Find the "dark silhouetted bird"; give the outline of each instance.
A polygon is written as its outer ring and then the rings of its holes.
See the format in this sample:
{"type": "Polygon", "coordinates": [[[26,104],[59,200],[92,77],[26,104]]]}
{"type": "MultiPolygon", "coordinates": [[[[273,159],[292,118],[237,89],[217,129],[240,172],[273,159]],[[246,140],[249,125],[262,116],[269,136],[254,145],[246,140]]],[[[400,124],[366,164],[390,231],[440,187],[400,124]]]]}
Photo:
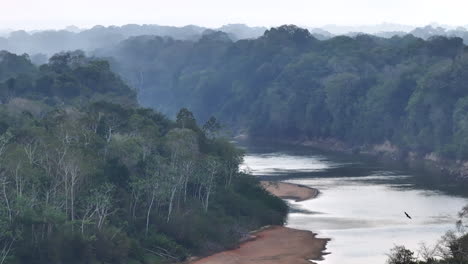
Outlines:
{"type": "Polygon", "coordinates": [[[406,216],[410,219],[412,219],[410,215],[407,214],[409,213],[404,212],[406,216]]]}

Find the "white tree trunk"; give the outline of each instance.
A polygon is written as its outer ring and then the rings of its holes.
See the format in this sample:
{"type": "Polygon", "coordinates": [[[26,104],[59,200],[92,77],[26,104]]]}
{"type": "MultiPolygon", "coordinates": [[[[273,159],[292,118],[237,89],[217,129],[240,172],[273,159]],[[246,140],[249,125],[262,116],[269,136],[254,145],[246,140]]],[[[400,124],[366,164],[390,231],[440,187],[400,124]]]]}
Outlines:
{"type": "Polygon", "coordinates": [[[174,186],[172,189],[170,199],[168,212],[167,221],[168,223],[170,220],[170,216],[172,212],[173,204],[174,199],[177,188],[177,186],[174,186]]]}
{"type": "Polygon", "coordinates": [[[155,192],[156,192],[153,188],[152,195],[149,207],[148,208],[146,218],[146,227],[145,236],[147,236],[149,228],[149,224],[150,216],[153,205],[155,198],[155,192]]]}

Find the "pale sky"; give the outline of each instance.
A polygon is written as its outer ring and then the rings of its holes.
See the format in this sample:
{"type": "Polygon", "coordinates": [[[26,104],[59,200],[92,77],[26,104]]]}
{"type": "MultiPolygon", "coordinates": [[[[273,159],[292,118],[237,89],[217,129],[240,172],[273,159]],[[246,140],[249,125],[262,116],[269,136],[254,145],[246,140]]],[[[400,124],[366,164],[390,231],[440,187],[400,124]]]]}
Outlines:
{"type": "Polygon", "coordinates": [[[451,25],[468,25],[468,17],[466,13],[468,6],[468,0],[285,0],[281,1],[273,0],[157,0],[0,0],[0,28],[23,29],[31,29],[62,28],[72,24],[81,27],[90,27],[97,24],[105,25],[142,24],[156,24],[181,26],[189,24],[194,24],[210,27],[216,27],[230,23],[243,23],[253,26],[276,26],[284,24],[294,24],[302,26],[322,26],[327,24],[352,25],[378,24],[384,22],[415,25],[424,25],[434,22],[451,25]]]}

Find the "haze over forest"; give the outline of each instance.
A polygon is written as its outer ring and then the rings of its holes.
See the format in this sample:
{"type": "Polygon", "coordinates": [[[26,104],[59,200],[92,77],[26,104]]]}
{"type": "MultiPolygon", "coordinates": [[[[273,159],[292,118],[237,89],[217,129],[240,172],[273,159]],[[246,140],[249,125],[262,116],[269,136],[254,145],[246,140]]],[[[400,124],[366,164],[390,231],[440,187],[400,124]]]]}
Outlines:
{"type": "MultiPolygon", "coordinates": [[[[0,264],[101,263],[163,264],[188,261],[195,256],[205,256],[239,247],[239,243],[252,239],[250,231],[275,224],[272,230],[285,230],[309,236],[310,241],[318,241],[311,232],[284,228],[291,213],[314,215],[293,207],[284,200],[295,196],[274,194],[259,177],[243,169],[245,151],[238,144],[265,141],[309,146],[347,154],[352,157],[373,156],[375,168],[380,168],[380,160],[396,163],[404,170],[414,169],[428,177],[439,176],[433,187],[436,194],[443,181],[463,187],[468,181],[468,23],[465,19],[468,5],[461,0],[448,0],[443,6],[435,0],[418,1],[310,1],[306,0],[278,1],[146,1],[100,1],[18,0],[4,2],[0,11],[0,106],[0,264]]],[[[396,248],[393,257],[407,256],[405,264],[468,264],[468,229],[446,238],[443,256],[435,258],[435,253],[417,261],[404,247],[396,248]]],[[[327,166],[331,176],[353,176],[359,171],[351,162],[341,168],[324,159],[308,156],[307,162],[314,160],[327,166]]],[[[453,220],[467,228],[468,210],[467,206],[453,220]]],[[[320,191],[313,188],[285,184],[286,188],[301,189],[314,198],[320,191]]],[[[372,176],[381,172],[371,166],[365,170],[372,176]]],[[[300,169],[286,172],[293,179],[300,169]]],[[[318,255],[327,241],[322,239],[318,255]]],[[[394,175],[384,172],[382,180],[394,175]]]]}
{"type": "MultiPolygon", "coordinates": [[[[216,28],[209,28],[193,25],[180,27],[170,26],[129,24],[121,26],[102,26],[98,25],[88,29],[81,29],[75,26],[69,26],[60,30],[34,30],[30,31],[20,30],[13,31],[9,30],[0,31],[0,49],[20,54],[25,53],[29,54],[33,62],[40,64],[45,63],[50,56],[61,51],[76,50],[81,50],[92,53],[100,49],[107,49],[130,37],[146,35],[153,35],[180,40],[197,41],[205,35],[215,32],[224,32],[230,40],[235,41],[243,39],[254,39],[263,35],[270,28],[264,27],[250,27],[244,24],[229,24],[216,28]]],[[[325,40],[337,36],[355,36],[363,34],[368,34],[384,38],[388,38],[410,34],[423,39],[428,39],[435,36],[460,37],[468,43],[468,32],[466,28],[461,26],[453,27],[445,26],[434,23],[430,25],[419,27],[387,23],[363,26],[344,26],[330,25],[322,27],[305,27],[316,39],[325,40]]]]}

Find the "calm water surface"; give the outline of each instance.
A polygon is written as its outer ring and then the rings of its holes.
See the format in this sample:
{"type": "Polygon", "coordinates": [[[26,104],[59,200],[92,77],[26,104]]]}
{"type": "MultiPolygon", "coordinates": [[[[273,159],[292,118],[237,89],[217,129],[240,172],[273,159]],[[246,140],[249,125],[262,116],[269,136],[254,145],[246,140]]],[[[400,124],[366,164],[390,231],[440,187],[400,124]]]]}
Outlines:
{"type": "Polygon", "coordinates": [[[448,230],[454,228],[457,213],[468,201],[463,187],[445,182],[439,178],[398,169],[390,169],[375,162],[347,156],[338,156],[334,154],[326,154],[306,148],[286,146],[262,147],[247,147],[247,154],[243,168],[260,177],[305,185],[321,190],[318,198],[301,202],[288,201],[292,207],[287,226],[299,229],[310,230],[322,237],[331,238],[326,251],[330,252],[320,264],[385,264],[386,254],[395,245],[404,245],[416,252],[421,242],[432,244],[436,241],[448,230]],[[412,220],[406,218],[404,210],[412,216],[412,220]]]}

